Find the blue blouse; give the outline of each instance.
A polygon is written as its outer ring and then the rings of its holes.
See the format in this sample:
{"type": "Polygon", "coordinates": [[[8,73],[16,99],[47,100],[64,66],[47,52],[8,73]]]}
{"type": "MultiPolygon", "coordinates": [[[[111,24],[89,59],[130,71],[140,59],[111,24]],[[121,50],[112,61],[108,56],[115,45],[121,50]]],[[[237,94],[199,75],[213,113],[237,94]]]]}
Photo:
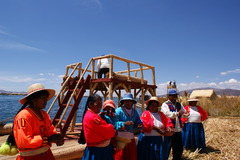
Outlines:
{"type": "Polygon", "coordinates": [[[134,130],[140,130],[144,128],[139,128],[139,129],[137,128],[138,124],[142,124],[142,122],[136,110],[137,109],[132,108],[132,112],[131,115],[128,114],[123,106],[121,106],[117,108],[115,113],[116,115],[116,119],[115,128],[116,130],[125,131],[134,133],[134,130]],[[123,126],[124,128],[124,123],[127,121],[131,121],[135,124],[131,126],[127,126],[126,125],[125,130],[122,130],[123,126]]]}

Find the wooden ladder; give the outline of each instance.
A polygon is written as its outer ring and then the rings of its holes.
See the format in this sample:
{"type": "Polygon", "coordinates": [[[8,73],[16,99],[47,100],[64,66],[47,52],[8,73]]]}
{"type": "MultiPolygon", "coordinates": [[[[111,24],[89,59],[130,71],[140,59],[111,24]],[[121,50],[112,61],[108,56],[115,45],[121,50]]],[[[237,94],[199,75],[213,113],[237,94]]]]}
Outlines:
{"type": "Polygon", "coordinates": [[[52,123],[55,127],[60,129],[60,132],[62,136],[65,136],[66,133],[72,120],[75,115],[81,100],[86,90],[86,88],[89,84],[92,76],[88,75],[85,80],[84,80],[83,76],[81,79],[77,79],[80,77],[76,77],[71,80],[67,86],[68,87],[65,95],[60,100],[60,97],[58,97],[58,99],[59,107],[53,120],[52,119],[52,123]]]}

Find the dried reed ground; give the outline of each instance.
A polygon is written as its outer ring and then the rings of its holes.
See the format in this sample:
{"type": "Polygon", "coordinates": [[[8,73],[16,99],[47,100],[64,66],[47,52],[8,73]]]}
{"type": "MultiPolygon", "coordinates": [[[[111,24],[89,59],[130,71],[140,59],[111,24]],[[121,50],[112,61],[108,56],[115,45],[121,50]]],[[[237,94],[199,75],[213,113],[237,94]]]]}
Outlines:
{"type": "MultiPolygon", "coordinates": [[[[183,155],[183,160],[240,160],[240,117],[220,117],[216,118],[210,117],[212,118],[207,119],[204,123],[206,142],[207,147],[206,149],[206,153],[199,153],[199,151],[192,152],[187,150],[184,150],[183,155]]],[[[169,158],[170,160],[171,158],[171,154],[169,158]]]]}

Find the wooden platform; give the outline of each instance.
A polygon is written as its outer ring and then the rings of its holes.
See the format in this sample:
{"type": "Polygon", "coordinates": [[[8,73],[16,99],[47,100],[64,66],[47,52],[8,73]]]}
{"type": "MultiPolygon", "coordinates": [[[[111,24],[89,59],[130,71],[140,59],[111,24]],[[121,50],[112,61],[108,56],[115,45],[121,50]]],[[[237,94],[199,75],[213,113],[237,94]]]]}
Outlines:
{"type": "MultiPolygon", "coordinates": [[[[147,88],[152,88],[154,89],[158,87],[155,85],[144,84],[133,82],[135,81],[129,81],[116,79],[108,78],[102,78],[100,79],[92,79],[91,82],[93,84],[99,83],[98,84],[95,89],[98,90],[103,90],[107,91],[107,90],[106,86],[104,86],[103,82],[113,82],[113,88],[116,88],[117,84],[118,86],[117,90],[118,89],[123,89],[125,88],[121,85],[118,84],[124,84],[132,87],[130,88],[133,89],[138,89],[142,87],[147,88]]],[[[87,88],[90,89],[90,86],[87,88]]]]}

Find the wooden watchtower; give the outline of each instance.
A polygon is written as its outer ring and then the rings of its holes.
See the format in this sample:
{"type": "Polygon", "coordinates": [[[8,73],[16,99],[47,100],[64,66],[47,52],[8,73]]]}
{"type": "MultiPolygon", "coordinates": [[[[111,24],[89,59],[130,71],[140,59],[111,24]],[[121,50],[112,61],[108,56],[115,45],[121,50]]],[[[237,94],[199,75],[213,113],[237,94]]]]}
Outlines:
{"type": "MultiPolygon", "coordinates": [[[[71,128],[73,129],[77,110],[81,100],[84,95],[88,96],[91,94],[96,93],[103,97],[104,100],[109,99],[113,99],[113,97],[117,97],[119,102],[123,94],[127,92],[131,92],[136,100],[139,96],[143,97],[147,94],[152,96],[156,96],[156,88],[157,88],[155,80],[155,68],[149,65],[123,58],[111,54],[103,56],[91,58],[86,67],[82,68],[82,63],[78,63],[72,64],[67,66],[65,75],[63,79],[62,87],[60,91],[49,108],[48,113],[51,111],[53,106],[56,101],[58,100],[59,108],[53,120],[53,124],[60,129],[61,134],[64,135],[69,128],[70,123],[72,122],[71,128]],[[97,65],[97,61],[103,58],[108,58],[110,63],[109,72],[105,78],[98,79],[97,76],[98,70],[97,65]],[[145,79],[145,75],[147,75],[149,79],[145,79]]],[[[144,110],[144,99],[142,98],[140,102],[142,111],[144,110]]]]}

